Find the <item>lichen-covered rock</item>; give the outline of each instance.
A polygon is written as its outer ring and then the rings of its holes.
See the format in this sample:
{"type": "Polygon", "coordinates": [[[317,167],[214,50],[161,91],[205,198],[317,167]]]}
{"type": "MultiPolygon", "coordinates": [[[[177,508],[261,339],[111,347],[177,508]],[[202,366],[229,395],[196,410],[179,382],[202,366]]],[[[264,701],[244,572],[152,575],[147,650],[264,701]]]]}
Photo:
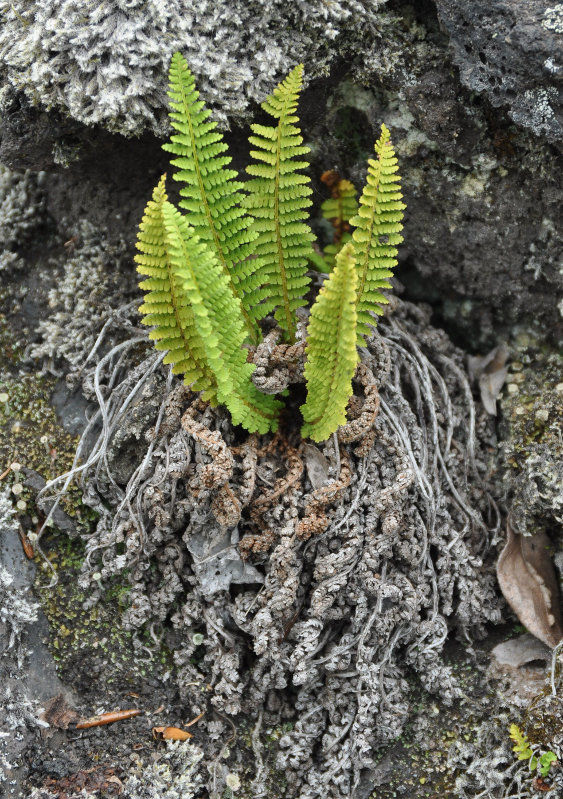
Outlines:
{"type": "Polygon", "coordinates": [[[524,4],[516,0],[479,0],[469,3],[462,0],[436,0],[439,17],[449,36],[454,55],[454,62],[459,69],[462,83],[473,91],[485,92],[494,106],[508,106],[510,119],[549,141],[563,142],[563,3],[555,3],[551,6],[543,0],[529,0],[524,4]]]}
{"type": "Polygon", "coordinates": [[[338,0],[330,3],[302,0],[290,4],[281,0],[241,0],[162,2],[139,0],[57,0],[50,3],[2,0],[0,7],[4,22],[0,31],[0,56],[9,84],[22,92],[33,104],[60,110],[77,121],[136,136],[148,128],[161,135],[167,128],[166,105],[166,77],[170,56],[177,50],[184,52],[207,99],[216,107],[223,121],[246,115],[249,104],[263,99],[278,81],[295,64],[306,60],[309,77],[325,75],[338,57],[357,57],[358,52],[373,60],[370,71],[393,68],[384,43],[388,16],[380,10],[387,0],[338,0]]]}
{"type": "Polygon", "coordinates": [[[22,262],[19,253],[23,247],[29,244],[33,234],[44,221],[45,203],[45,197],[41,187],[44,182],[44,175],[34,175],[30,173],[14,173],[0,163],[0,240],[2,247],[0,254],[0,271],[20,266],[22,262]]]}
{"type": "Polygon", "coordinates": [[[563,531],[563,442],[561,438],[563,427],[563,358],[560,352],[551,349],[534,333],[523,331],[514,340],[512,361],[502,404],[503,422],[503,451],[506,467],[505,479],[511,523],[516,531],[523,534],[546,533],[560,545],[563,531]]]}
{"type": "Polygon", "coordinates": [[[487,102],[471,96],[460,85],[457,78],[438,64],[436,48],[425,50],[425,64],[406,85],[385,90],[361,90],[348,80],[333,90],[327,113],[310,131],[311,138],[320,144],[315,156],[315,169],[319,175],[327,165],[336,165],[359,186],[365,179],[365,160],[372,149],[373,130],[382,119],[390,129],[400,162],[406,204],[405,241],[401,251],[399,277],[405,284],[409,296],[431,302],[441,316],[477,349],[489,347],[508,335],[511,327],[527,317],[555,341],[563,334],[563,275],[559,267],[563,257],[562,194],[559,178],[563,157],[550,145],[511,124],[502,111],[493,111],[487,102]]]}
{"type": "MultiPolygon", "coordinates": [[[[3,81],[0,159],[13,168],[48,169],[46,208],[61,228],[67,219],[73,228],[85,217],[115,240],[131,243],[147,197],[166,165],[154,135],[163,136],[166,129],[166,75],[170,53],[179,48],[187,56],[201,92],[223,124],[246,122],[274,83],[298,61],[303,61],[309,85],[300,108],[306,138],[314,150],[313,178],[332,166],[361,183],[378,125],[384,120],[391,130],[400,158],[408,207],[402,277],[410,297],[434,303],[442,318],[471,340],[471,348],[489,346],[525,316],[549,328],[554,339],[563,329],[563,312],[556,298],[563,291],[560,176],[562,155],[552,144],[560,117],[560,4],[529,3],[525,9],[508,0],[489,6],[445,1],[424,6],[354,0],[287,4],[278,0],[226,3],[89,2],[67,0],[48,3],[0,0],[5,22],[0,29],[0,77],[3,81]],[[128,141],[108,130],[139,136],[128,141]],[[461,82],[451,59],[461,67],[461,82]]],[[[248,161],[248,147],[234,125],[230,137],[236,167],[242,170],[248,161]]]]}
{"type": "Polygon", "coordinates": [[[111,246],[103,230],[96,229],[89,220],[83,218],[66,244],[66,257],[61,265],[56,283],[47,293],[46,301],[47,308],[38,326],[41,342],[30,348],[30,354],[36,359],[46,359],[53,369],[56,361],[65,360],[74,366],[92,346],[100,324],[110,318],[126,294],[127,288],[119,281],[119,273],[126,257],[126,248],[121,240],[111,246]]]}

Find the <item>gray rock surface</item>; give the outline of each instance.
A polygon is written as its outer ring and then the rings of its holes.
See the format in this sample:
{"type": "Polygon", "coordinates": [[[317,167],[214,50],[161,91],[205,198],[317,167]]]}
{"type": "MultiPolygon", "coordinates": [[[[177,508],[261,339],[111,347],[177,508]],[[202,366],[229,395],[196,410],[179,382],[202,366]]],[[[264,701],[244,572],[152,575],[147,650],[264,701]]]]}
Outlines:
{"type": "Polygon", "coordinates": [[[507,106],[509,115],[517,124],[550,141],[559,142],[563,141],[563,4],[533,0],[523,3],[516,0],[478,0],[468,3],[463,0],[436,0],[439,17],[449,36],[454,55],[454,62],[459,69],[462,83],[473,91],[485,92],[494,106],[507,106]]]}
{"type": "Polygon", "coordinates": [[[16,169],[47,170],[45,207],[59,226],[75,226],[81,220],[106,229],[113,240],[132,243],[141,211],[166,163],[158,144],[166,129],[166,72],[170,53],[181,48],[193,67],[201,92],[224,124],[233,126],[229,137],[236,166],[242,170],[247,161],[246,134],[236,126],[251,119],[258,103],[293,63],[303,60],[309,85],[301,104],[304,132],[314,151],[313,178],[332,166],[360,182],[381,120],[389,125],[400,154],[408,207],[402,278],[410,298],[431,301],[440,317],[475,349],[491,344],[522,316],[535,320],[556,339],[563,332],[561,207],[561,141],[562,5],[536,1],[522,6],[510,0],[489,4],[439,0],[434,4],[348,0],[332,3],[233,2],[216,4],[109,2],[79,3],[71,0],[43,3],[1,1],[4,18],[0,30],[0,99],[2,122],[0,161],[16,169]]]}
{"type": "MultiPolygon", "coordinates": [[[[62,111],[63,115],[88,125],[96,124],[126,135],[138,135],[148,128],[161,136],[168,128],[166,112],[166,71],[172,53],[181,49],[191,64],[203,91],[226,123],[228,118],[246,116],[250,105],[263,98],[294,64],[306,60],[311,77],[325,75],[338,57],[371,57],[370,72],[387,71],[399,57],[386,61],[387,51],[382,46],[390,15],[380,12],[387,0],[339,0],[329,3],[305,0],[288,3],[283,0],[221,0],[217,2],[186,0],[180,2],[147,0],[55,0],[50,3],[1,0],[0,9],[6,18],[0,34],[0,54],[8,84],[21,92],[33,104],[62,111]]],[[[59,159],[64,160],[66,154],[60,151],[59,159]]]]}
{"type": "Polygon", "coordinates": [[[0,749],[0,795],[8,797],[22,796],[20,782],[26,771],[18,760],[20,754],[35,738],[40,729],[44,730],[50,726],[41,720],[41,703],[62,692],[68,693],[56,675],[54,662],[43,640],[48,634],[47,622],[32,592],[35,567],[25,559],[18,533],[18,525],[7,488],[0,491],[0,749]]]}

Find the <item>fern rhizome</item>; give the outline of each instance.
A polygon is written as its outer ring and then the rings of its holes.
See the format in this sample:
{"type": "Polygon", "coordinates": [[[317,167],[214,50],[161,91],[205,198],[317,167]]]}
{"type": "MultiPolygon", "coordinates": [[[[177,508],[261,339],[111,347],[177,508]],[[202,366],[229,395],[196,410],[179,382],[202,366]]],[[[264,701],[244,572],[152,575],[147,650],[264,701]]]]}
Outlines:
{"type": "MultiPolygon", "coordinates": [[[[252,124],[250,179],[242,183],[230,165],[226,143],[196,90],[194,78],[182,54],[174,54],[170,69],[170,119],[174,132],[164,149],[173,155],[174,179],[181,183],[179,210],[167,198],[164,175],[154,190],[139,228],[136,259],[138,271],[147,278],[139,285],[147,293],[140,310],[158,349],[167,351],[164,363],[172,364],[174,374],[184,374],[184,382],[212,404],[226,405],[234,423],[253,433],[275,432],[283,402],[253,385],[249,349],[262,341],[261,320],[273,316],[287,344],[296,343],[298,309],[303,308],[310,283],[308,265],[320,262],[306,218],[312,192],[303,157],[310,151],[303,143],[296,113],[304,66],[297,65],[261,106],[273,119],[273,126],[252,124]]],[[[307,387],[302,434],[318,442],[327,439],[346,419],[346,407],[352,392],[352,381],[359,360],[357,346],[362,345],[386,299],[380,290],[386,288],[396,262],[404,207],[397,164],[388,129],[382,124],[381,136],[375,145],[376,159],[369,159],[367,183],[357,205],[352,184],[346,183],[324,215],[334,214],[340,227],[351,213],[350,232],[327,253],[322,263],[333,267],[311,308],[307,330],[305,376],[307,387]]]]}

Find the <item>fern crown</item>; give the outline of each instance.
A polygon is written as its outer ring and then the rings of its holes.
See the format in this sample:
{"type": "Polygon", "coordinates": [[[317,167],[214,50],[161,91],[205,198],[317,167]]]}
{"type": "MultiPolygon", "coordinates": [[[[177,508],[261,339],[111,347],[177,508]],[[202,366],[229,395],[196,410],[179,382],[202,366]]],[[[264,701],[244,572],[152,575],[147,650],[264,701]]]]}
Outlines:
{"type": "Polygon", "coordinates": [[[313,237],[306,218],[312,192],[304,158],[309,151],[299,129],[297,108],[303,77],[303,65],[296,66],[261,106],[272,119],[272,125],[251,125],[249,179],[244,184],[230,165],[226,143],[196,89],[194,77],[181,53],[172,57],[169,76],[170,117],[173,133],[163,149],[172,154],[173,177],[181,184],[179,209],[168,201],[163,175],[146,208],[137,236],[137,269],[145,278],[139,285],[146,293],[140,311],[157,348],[167,352],[164,361],[209,403],[226,405],[234,422],[253,432],[264,433],[276,430],[283,402],[259,390],[251,380],[255,367],[247,348],[262,341],[260,321],[272,315],[287,343],[296,342],[298,308],[303,308],[310,283],[308,268],[332,269],[310,310],[304,372],[307,388],[302,435],[322,442],[346,421],[346,409],[359,356],[356,345],[364,343],[386,298],[382,295],[396,262],[403,213],[397,163],[386,126],[375,146],[376,158],[369,161],[367,183],[357,204],[355,187],[345,179],[331,180],[332,197],[323,204],[322,213],[334,226],[334,240],[321,256],[313,247],[313,237]]]}

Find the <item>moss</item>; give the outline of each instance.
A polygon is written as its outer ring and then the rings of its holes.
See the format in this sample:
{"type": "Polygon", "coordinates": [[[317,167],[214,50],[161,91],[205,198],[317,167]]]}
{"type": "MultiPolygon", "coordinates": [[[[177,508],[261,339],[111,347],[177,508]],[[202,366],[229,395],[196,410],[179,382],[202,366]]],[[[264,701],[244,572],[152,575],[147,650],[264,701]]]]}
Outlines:
{"type": "MultiPolygon", "coordinates": [[[[78,575],[83,562],[85,549],[83,541],[54,532],[43,543],[45,551],[58,576],[58,583],[51,588],[51,573],[44,569],[37,569],[36,588],[44,611],[50,624],[51,634],[48,644],[61,676],[69,680],[88,677],[95,681],[98,674],[103,674],[104,685],[109,689],[135,686],[153,670],[157,660],[164,665],[170,665],[170,654],[166,648],[159,648],[159,657],[153,661],[144,654],[140,659],[134,646],[132,633],[122,629],[119,622],[123,609],[127,606],[129,586],[125,584],[126,575],[122,575],[120,581],[115,580],[100,602],[93,607],[89,607],[86,594],[78,585],[78,575]]],[[[145,645],[155,647],[150,634],[146,633],[145,645]]]]}

